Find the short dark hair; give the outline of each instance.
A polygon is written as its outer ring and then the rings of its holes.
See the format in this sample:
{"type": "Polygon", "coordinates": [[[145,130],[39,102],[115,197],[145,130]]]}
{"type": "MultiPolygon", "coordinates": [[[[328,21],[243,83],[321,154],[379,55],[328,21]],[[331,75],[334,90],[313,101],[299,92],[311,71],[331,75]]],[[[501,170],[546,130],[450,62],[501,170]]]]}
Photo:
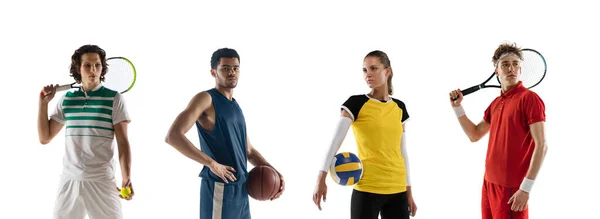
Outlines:
{"type": "Polygon", "coordinates": [[[70,76],[74,78],[77,83],[81,83],[82,79],[80,71],[81,63],[82,59],[82,55],[88,53],[94,53],[98,54],[101,60],[102,66],[102,70],[100,78],[101,82],[105,80],[105,75],[108,70],[108,65],[106,59],[106,53],[103,49],[96,45],[84,45],[77,49],[74,53],[71,58],[70,72],[70,76]]]}
{"type": "Polygon", "coordinates": [[[229,48],[222,48],[217,50],[212,54],[211,61],[211,68],[213,69],[217,69],[218,66],[221,58],[237,58],[239,62],[240,61],[240,57],[236,50],[229,48]]]}
{"type": "MultiPolygon", "coordinates": [[[[388,56],[385,52],[379,50],[375,50],[370,52],[365,56],[365,60],[368,57],[374,57],[378,58],[381,63],[382,63],[384,68],[387,68],[391,66],[391,62],[388,56]]],[[[393,94],[393,89],[392,82],[393,72],[390,72],[390,74],[388,78],[387,77],[388,94],[391,95],[393,94]]]]}
{"type": "Polygon", "coordinates": [[[497,66],[497,63],[502,55],[506,53],[513,53],[517,55],[520,60],[523,60],[523,57],[521,49],[514,43],[504,42],[506,43],[503,43],[496,49],[492,58],[492,63],[493,61],[494,66],[497,66]]]}

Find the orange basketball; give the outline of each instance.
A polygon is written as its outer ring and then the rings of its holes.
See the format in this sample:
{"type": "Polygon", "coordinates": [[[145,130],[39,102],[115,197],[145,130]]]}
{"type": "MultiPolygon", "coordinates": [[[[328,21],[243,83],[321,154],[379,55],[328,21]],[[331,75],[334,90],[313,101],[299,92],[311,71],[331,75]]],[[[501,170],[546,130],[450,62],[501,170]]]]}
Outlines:
{"type": "Polygon", "coordinates": [[[263,201],[271,199],[278,192],[280,188],[280,182],[279,174],[272,168],[268,166],[255,166],[249,173],[247,184],[247,188],[249,196],[256,200],[263,201]]]}

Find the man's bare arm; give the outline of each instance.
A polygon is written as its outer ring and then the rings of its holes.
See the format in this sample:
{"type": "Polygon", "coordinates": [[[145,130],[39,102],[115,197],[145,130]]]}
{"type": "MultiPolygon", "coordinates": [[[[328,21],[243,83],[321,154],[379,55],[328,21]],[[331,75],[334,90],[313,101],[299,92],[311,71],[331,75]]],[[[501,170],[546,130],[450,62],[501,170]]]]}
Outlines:
{"type": "Polygon", "coordinates": [[[530,192],[532,186],[534,181],[535,181],[540,170],[544,159],[547,152],[547,146],[545,138],[544,122],[537,122],[530,125],[530,131],[532,135],[535,145],[534,151],[531,159],[529,169],[526,176],[521,185],[521,189],[527,192],[530,192]]]}
{"type": "Polygon", "coordinates": [[[115,135],[117,141],[119,162],[121,167],[122,178],[124,182],[130,180],[131,174],[130,176],[131,166],[131,153],[127,130],[128,126],[128,121],[124,121],[114,125],[115,135]]]}
{"type": "Polygon", "coordinates": [[[44,145],[50,143],[53,138],[59,133],[63,126],[63,124],[48,118],[48,103],[46,102],[40,101],[39,105],[38,114],[38,120],[37,125],[38,131],[38,135],[40,143],[44,145]]]}
{"type": "Polygon", "coordinates": [[[216,162],[192,144],[185,135],[200,117],[211,105],[211,96],[205,92],[201,92],[194,96],[184,111],[178,115],[170,128],[166,137],[165,141],[185,156],[193,160],[206,166],[211,166],[216,162]]]}
{"type": "Polygon", "coordinates": [[[279,191],[270,199],[273,200],[279,198],[282,194],[285,189],[285,181],[281,173],[269,163],[266,160],[254,147],[251,143],[248,137],[247,138],[247,153],[248,161],[254,166],[262,166],[262,165],[271,167],[272,168],[279,174],[280,180],[280,186],[279,191]]]}
{"type": "Polygon", "coordinates": [[[462,116],[457,118],[462,128],[465,133],[469,138],[471,142],[476,142],[478,141],[489,132],[489,125],[485,120],[481,120],[479,124],[476,125],[465,115],[462,116]]]}
{"type": "Polygon", "coordinates": [[[254,166],[259,166],[263,165],[267,166],[272,167],[272,165],[268,163],[266,159],[254,148],[250,141],[248,137],[247,138],[247,157],[249,162],[254,166]]]}
{"type": "Polygon", "coordinates": [[[455,114],[456,115],[463,130],[470,140],[472,142],[476,142],[480,140],[484,136],[488,133],[489,129],[489,124],[483,119],[479,124],[475,125],[466,115],[465,111],[462,106],[461,103],[463,99],[463,95],[459,88],[453,91],[449,94],[450,98],[450,102],[455,114]],[[451,100],[455,98],[457,100],[451,100]]]}

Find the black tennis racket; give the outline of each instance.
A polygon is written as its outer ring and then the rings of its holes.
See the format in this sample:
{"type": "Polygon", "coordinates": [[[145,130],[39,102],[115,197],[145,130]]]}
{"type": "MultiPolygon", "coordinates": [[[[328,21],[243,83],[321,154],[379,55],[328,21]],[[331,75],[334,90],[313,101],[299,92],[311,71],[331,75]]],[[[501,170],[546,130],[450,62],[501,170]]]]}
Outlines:
{"type": "MultiPolygon", "coordinates": [[[[530,89],[538,85],[545,78],[547,67],[545,59],[538,51],[531,49],[522,49],[523,61],[521,64],[521,80],[524,86],[530,89]]],[[[499,77],[495,76],[498,82],[498,85],[493,85],[487,84],[495,75],[494,71],[483,83],[471,87],[461,91],[463,96],[473,93],[481,89],[486,88],[501,88],[500,84],[501,84],[499,77]]],[[[452,102],[459,98],[458,97],[456,98],[451,98],[452,102]]]]}
{"type": "MultiPolygon", "coordinates": [[[[135,67],[132,62],[128,59],[123,57],[111,57],[107,59],[108,70],[105,76],[105,81],[103,82],[103,86],[121,93],[122,94],[130,91],[133,87],[136,81],[136,77],[137,73],[135,67]]],[[[82,86],[75,82],[70,84],[61,85],[56,88],[56,92],[70,90],[68,89],[79,88],[82,86]]]]}

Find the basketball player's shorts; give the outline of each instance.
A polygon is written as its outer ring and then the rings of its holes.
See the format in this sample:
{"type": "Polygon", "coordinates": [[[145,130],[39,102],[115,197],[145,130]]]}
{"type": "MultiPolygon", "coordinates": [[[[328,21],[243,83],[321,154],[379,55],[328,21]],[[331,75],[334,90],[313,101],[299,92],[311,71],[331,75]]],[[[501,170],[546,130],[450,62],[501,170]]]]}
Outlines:
{"type": "Polygon", "coordinates": [[[381,218],[390,219],[408,219],[410,214],[409,210],[407,193],[403,192],[394,194],[379,194],[371,193],[355,190],[353,190],[351,201],[351,219],[378,219],[381,214],[381,218]]]}
{"type": "Polygon", "coordinates": [[[86,215],[91,219],[122,219],[122,212],[119,194],[121,194],[117,191],[115,181],[96,181],[74,180],[62,177],[59,183],[58,193],[56,199],[53,217],[55,219],[84,219],[86,215]]]}
{"type": "Polygon", "coordinates": [[[519,188],[508,188],[495,184],[488,182],[484,180],[483,184],[482,193],[482,219],[528,219],[528,206],[524,211],[516,212],[511,210],[511,204],[507,204],[509,200],[512,196],[519,188]]]}
{"type": "Polygon", "coordinates": [[[241,184],[227,184],[206,179],[202,179],[200,193],[200,219],[251,219],[249,204],[249,198],[245,182],[241,184]]]}

